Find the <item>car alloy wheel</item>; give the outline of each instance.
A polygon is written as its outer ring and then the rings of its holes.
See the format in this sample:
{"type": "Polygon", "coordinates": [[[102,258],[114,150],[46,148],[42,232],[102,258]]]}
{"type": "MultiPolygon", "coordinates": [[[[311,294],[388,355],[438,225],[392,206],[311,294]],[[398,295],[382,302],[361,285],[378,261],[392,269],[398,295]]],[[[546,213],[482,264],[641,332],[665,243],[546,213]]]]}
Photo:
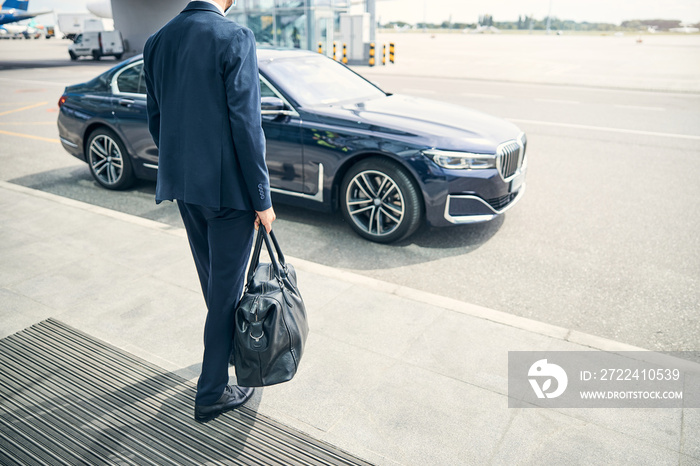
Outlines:
{"type": "Polygon", "coordinates": [[[100,128],[93,133],[90,137],[87,148],[88,156],[88,163],[92,174],[96,181],[105,188],[117,190],[126,188],[131,185],[133,181],[133,177],[130,160],[119,138],[111,131],[105,128],[100,128]]]}
{"type": "Polygon", "coordinates": [[[364,160],[351,168],[345,177],[342,188],[343,197],[342,208],[344,216],[356,232],[366,238],[376,242],[388,243],[407,237],[419,226],[422,215],[421,200],[412,180],[406,171],[391,161],[377,158],[371,158],[364,160]]]}

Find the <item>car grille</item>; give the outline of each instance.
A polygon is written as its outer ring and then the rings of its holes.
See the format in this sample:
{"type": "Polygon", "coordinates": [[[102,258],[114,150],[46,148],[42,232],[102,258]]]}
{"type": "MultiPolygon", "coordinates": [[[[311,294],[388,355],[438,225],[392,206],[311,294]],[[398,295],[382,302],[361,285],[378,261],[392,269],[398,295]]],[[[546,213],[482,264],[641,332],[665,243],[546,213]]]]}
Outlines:
{"type": "Polygon", "coordinates": [[[500,210],[506,207],[518,194],[518,192],[513,192],[515,193],[511,193],[495,198],[485,200],[494,210],[500,210]]]}
{"type": "Polygon", "coordinates": [[[507,180],[515,175],[521,167],[524,159],[527,141],[524,132],[518,140],[514,140],[501,144],[498,149],[497,158],[497,167],[503,179],[507,180]]]}

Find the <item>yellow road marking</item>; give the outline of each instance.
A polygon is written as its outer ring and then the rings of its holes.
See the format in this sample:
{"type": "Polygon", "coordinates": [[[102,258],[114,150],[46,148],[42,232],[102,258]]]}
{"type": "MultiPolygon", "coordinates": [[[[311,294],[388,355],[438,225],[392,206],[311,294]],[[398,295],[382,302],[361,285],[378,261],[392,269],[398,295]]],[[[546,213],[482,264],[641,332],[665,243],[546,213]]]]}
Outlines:
{"type": "Polygon", "coordinates": [[[35,103],[33,102],[0,102],[0,106],[6,107],[10,106],[25,105],[32,105],[35,103]]]}
{"type": "Polygon", "coordinates": [[[17,125],[27,126],[28,125],[56,125],[56,121],[49,121],[45,122],[0,122],[0,126],[17,125]]]}
{"type": "Polygon", "coordinates": [[[2,134],[19,137],[38,140],[55,143],[60,143],[59,139],[48,138],[26,134],[20,133],[11,132],[2,130],[0,130],[0,134],[2,134]]]}
{"type": "Polygon", "coordinates": [[[17,112],[34,108],[45,105],[49,102],[41,102],[39,103],[7,111],[0,113],[0,117],[8,114],[17,112]]]}

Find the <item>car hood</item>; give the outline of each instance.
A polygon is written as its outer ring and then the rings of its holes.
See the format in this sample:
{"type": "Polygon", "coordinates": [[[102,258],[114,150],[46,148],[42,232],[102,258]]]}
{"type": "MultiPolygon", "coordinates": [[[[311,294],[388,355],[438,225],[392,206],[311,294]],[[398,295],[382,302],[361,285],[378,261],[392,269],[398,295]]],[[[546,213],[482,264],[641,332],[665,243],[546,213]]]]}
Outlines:
{"type": "Polygon", "coordinates": [[[496,117],[460,106],[432,100],[403,95],[392,95],[383,98],[366,101],[350,105],[317,108],[315,112],[322,117],[349,121],[352,126],[361,127],[405,140],[405,138],[419,145],[446,150],[469,151],[480,153],[495,153],[496,147],[507,140],[516,139],[521,132],[516,125],[496,117]]]}

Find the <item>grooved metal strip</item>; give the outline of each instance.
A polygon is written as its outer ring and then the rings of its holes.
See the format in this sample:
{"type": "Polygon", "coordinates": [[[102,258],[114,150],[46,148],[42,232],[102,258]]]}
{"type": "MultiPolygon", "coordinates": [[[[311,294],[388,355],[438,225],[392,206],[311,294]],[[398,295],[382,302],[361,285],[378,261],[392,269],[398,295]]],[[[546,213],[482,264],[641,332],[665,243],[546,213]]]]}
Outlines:
{"type": "Polygon", "coordinates": [[[203,426],[193,420],[194,384],[51,318],[0,341],[0,464],[95,465],[197,465],[208,464],[283,465],[366,465],[370,464],[322,441],[317,440],[244,407],[223,415],[203,426]]]}

